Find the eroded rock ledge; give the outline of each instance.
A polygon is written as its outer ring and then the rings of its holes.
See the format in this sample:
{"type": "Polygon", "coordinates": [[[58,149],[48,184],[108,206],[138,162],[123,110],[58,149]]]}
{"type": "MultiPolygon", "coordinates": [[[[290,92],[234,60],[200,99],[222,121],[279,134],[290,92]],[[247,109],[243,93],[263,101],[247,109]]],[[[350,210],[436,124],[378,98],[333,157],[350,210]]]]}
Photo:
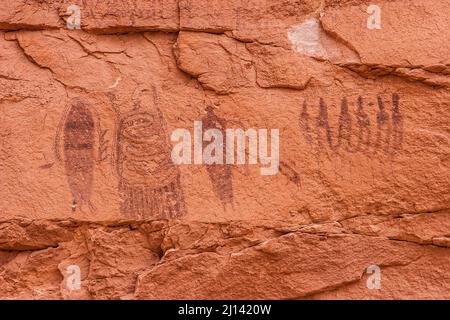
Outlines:
{"type": "Polygon", "coordinates": [[[399,215],[395,218],[369,215],[355,217],[336,222],[300,225],[271,221],[236,221],[225,223],[182,222],[177,220],[96,222],[69,220],[13,220],[0,223],[0,254],[1,298],[13,299],[17,298],[150,299],[207,299],[211,297],[227,299],[244,299],[250,297],[265,299],[339,298],[448,298],[450,276],[445,270],[450,260],[449,211],[431,213],[399,215]],[[381,266],[383,291],[370,290],[366,288],[367,267],[374,264],[381,266]],[[72,291],[67,289],[67,268],[71,265],[79,265],[81,272],[82,290],[72,291]],[[417,270],[421,270],[421,277],[417,278],[417,270]]]}

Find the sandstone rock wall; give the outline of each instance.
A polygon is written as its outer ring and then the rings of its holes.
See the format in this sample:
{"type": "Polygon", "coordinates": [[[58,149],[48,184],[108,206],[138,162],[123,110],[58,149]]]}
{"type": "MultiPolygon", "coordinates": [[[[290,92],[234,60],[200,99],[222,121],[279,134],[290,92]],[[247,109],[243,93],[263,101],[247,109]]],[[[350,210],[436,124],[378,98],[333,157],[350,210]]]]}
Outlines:
{"type": "MultiPolygon", "coordinates": [[[[450,298],[450,41],[450,0],[393,1],[335,0],[126,0],[13,0],[3,4],[0,19],[0,299],[173,299],[248,298],[277,299],[378,299],[450,298]],[[269,130],[279,129],[279,162],[275,174],[261,174],[268,163],[249,163],[250,147],[246,148],[246,163],[220,164],[175,164],[170,156],[175,143],[170,137],[176,129],[186,129],[193,134],[200,120],[204,130],[246,129],[269,130]],[[381,271],[381,281],[376,288],[370,287],[372,274],[366,269],[375,265],[381,271]],[[68,287],[74,265],[79,269],[81,285],[75,289],[68,287]]],[[[227,153],[225,142],[215,149],[227,153]]]]}

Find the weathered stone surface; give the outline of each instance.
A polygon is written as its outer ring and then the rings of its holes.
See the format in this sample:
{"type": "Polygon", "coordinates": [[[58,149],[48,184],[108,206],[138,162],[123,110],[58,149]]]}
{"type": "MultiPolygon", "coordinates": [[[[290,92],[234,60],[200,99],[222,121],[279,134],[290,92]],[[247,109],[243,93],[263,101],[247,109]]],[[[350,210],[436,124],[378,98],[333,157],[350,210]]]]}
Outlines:
{"type": "Polygon", "coordinates": [[[179,0],[180,20],[180,28],[183,30],[193,30],[197,31],[221,33],[227,31],[236,30],[239,11],[238,5],[239,1],[234,0],[226,1],[215,0],[211,1],[179,0]]]}
{"type": "Polygon", "coordinates": [[[450,49],[449,44],[445,40],[448,31],[446,27],[450,24],[450,19],[446,11],[450,4],[449,0],[437,1],[426,0],[421,2],[409,1],[393,1],[380,4],[381,14],[381,29],[367,29],[366,24],[368,15],[366,11],[367,5],[363,3],[357,6],[350,6],[343,10],[336,8],[325,10],[320,20],[325,31],[332,33],[350,43],[360,56],[362,63],[412,67],[417,66],[429,66],[449,63],[448,53],[450,49]],[[436,25],[434,21],[440,21],[436,25]]]}
{"type": "Polygon", "coordinates": [[[175,53],[179,68],[185,72],[197,78],[204,88],[212,90],[218,93],[230,93],[230,91],[237,91],[245,87],[253,87],[255,83],[255,72],[253,68],[252,59],[251,55],[247,51],[244,44],[235,41],[224,35],[205,34],[194,32],[180,32],[175,49],[175,53]]]}
{"type": "Polygon", "coordinates": [[[60,0],[40,1],[20,0],[15,1],[8,1],[3,4],[0,14],[0,29],[14,30],[23,28],[36,29],[59,28],[62,24],[58,13],[56,7],[60,0]]]}
{"type": "Polygon", "coordinates": [[[448,76],[450,69],[450,61],[448,55],[450,48],[447,39],[447,27],[450,23],[450,19],[446,13],[450,3],[446,0],[439,2],[427,0],[419,3],[414,1],[392,2],[385,2],[380,7],[382,11],[382,24],[381,29],[373,30],[364,27],[367,20],[366,5],[353,6],[347,7],[344,11],[334,8],[325,11],[321,19],[322,26],[326,32],[330,33],[351,44],[353,49],[358,53],[361,63],[355,65],[351,64],[350,68],[355,71],[364,75],[392,74],[415,81],[422,81],[431,85],[444,86],[449,86],[448,76]],[[436,25],[434,21],[440,21],[436,25]],[[354,27],[360,25],[359,29],[354,27]],[[352,39],[359,39],[353,42],[352,39]]]}
{"type": "MultiPolygon", "coordinates": [[[[245,223],[241,222],[215,223],[154,222],[125,224],[108,224],[78,223],[71,221],[37,222],[41,232],[65,227],[71,230],[71,238],[59,239],[58,247],[20,251],[1,251],[2,297],[10,299],[18,298],[149,299],[208,299],[212,298],[241,299],[249,297],[267,299],[379,298],[399,299],[404,298],[449,298],[449,276],[446,270],[449,261],[448,248],[421,244],[404,239],[389,239],[380,235],[359,234],[354,231],[338,225],[315,224],[303,227],[284,223],[245,223]],[[366,268],[374,264],[379,265],[382,271],[382,290],[368,290],[366,268]],[[66,269],[69,265],[79,265],[81,272],[81,290],[68,290],[66,269]],[[417,270],[422,271],[419,278],[417,270]]],[[[36,243],[43,248],[46,244],[45,240],[35,239],[36,243]]],[[[11,238],[20,243],[20,234],[11,234],[11,238]]]]}
{"type": "Polygon", "coordinates": [[[131,1],[110,0],[106,1],[58,0],[45,1],[25,0],[18,0],[7,3],[5,8],[0,15],[0,29],[14,30],[23,28],[38,29],[58,28],[65,27],[68,19],[76,15],[81,17],[81,23],[80,28],[94,32],[103,33],[110,33],[136,31],[153,30],[175,31],[179,30],[178,0],[153,0],[131,1]]]}
{"type": "Polygon", "coordinates": [[[10,0],[0,13],[0,298],[8,299],[209,299],[213,298],[310,299],[450,299],[450,167],[449,122],[450,116],[449,1],[380,1],[381,28],[367,29],[369,1],[234,0],[230,1],[47,1],[10,0]],[[256,164],[175,164],[170,156],[175,143],[170,137],[176,129],[187,129],[193,137],[195,121],[202,121],[204,130],[249,129],[279,129],[279,164],[274,175],[263,175],[260,155],[256,164]],[[80,6],[80,29],[69,30],[66,25],[71,3],[80,6]],[[381,288],[370,289],[368,267],[375,265],[381,269],[381,288]],[[77,269],[80,273],[80,287],[71,287],[77,269]]]}

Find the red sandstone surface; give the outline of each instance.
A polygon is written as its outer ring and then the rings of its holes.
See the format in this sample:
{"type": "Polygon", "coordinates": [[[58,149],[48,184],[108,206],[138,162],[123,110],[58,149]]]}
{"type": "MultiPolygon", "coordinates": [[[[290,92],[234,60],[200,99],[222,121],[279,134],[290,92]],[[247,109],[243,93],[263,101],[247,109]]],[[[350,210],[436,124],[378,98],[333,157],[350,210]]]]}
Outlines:
{"type": "MultiPolygon", "coordinates": [[[[320,0],[46,0],[11,0],[1,4],[0,23],[0,299],[450,299],[450,0],[320,0]],[[266,164],[258,163],[175,164],[170,156],[174,146],[170,134],[181,128],[193,134],[195,121],[202,121],[203,131],[235,129],[279,129],[279,164],[276,174],[260,174],[266,164]],[[379,268],[379,274],[368,272],[373,264],[379,268]],[[78,274],[80,286],[69,286],[78,274]]],[[[218,149],[227,154],[225,139],[218,149]]]]}

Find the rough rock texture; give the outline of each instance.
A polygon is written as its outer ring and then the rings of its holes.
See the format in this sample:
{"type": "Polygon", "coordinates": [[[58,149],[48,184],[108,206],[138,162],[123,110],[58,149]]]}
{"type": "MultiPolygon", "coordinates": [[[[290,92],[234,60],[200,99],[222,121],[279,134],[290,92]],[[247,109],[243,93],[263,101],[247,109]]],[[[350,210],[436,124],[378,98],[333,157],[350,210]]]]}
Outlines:
{"type": "Polygon", "coordinates": [[[88,0],[11,0],[3,5],[0,18],[0,299],[209,299],[213,298],[256,299],[450,299],[450,29],[449,0],[380,0],[381,28],[367,28],[369,1],[359,0],[230,0],[88,0]],[[194,121],[203,121],[204,129],[280,129],[280,163],[277,175],[260,175],[261,164],[174,165],[170,157],[172,148],[171,133],[179,127],[193,132],[194,121]],[[371,288],[368,267],[376,264],[381,270],[380,288],[371,288]],[[80,7],[80,30],[66,28],[72,16],[71,4],[80,7]],[[81,287],[69,288],[71,266],[79,266],[81,287]]]}

